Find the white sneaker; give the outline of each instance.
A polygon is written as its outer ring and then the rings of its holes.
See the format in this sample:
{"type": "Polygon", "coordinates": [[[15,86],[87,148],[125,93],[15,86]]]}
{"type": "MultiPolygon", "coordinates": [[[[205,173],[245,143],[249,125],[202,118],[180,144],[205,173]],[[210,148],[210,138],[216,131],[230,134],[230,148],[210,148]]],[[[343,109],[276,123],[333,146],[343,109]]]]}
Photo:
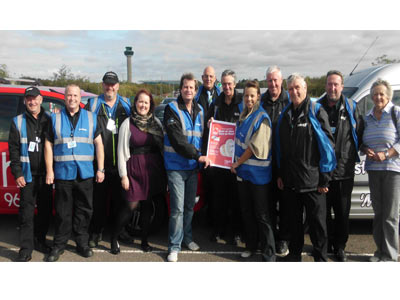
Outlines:
{"type": "Polygon", "coordinates": [[[252,252],[251,252],[247,250],[241,253],[241,255],[242,258],[248,258],[252,256],[252,252]]]}
{"type": "Polygon", "coordinates": [[[168,254],[167,261],[170,262],[177,262],[178,260],[178,252],[171,252],[168,254]]]}
{"type": "Polygon", "coordinates": [[[190,241],[190,243],[186,245],[189,250],[194,251],[198,251],[200,248],[198,244],[192,241],[191,243],[190,241]]]}
{"type": "Polygon", "coordinates": [[[370,262],[380,262],[381,261],[380,258],[379,258],[375,256],[371,256],[369,259],[370,262]]]}

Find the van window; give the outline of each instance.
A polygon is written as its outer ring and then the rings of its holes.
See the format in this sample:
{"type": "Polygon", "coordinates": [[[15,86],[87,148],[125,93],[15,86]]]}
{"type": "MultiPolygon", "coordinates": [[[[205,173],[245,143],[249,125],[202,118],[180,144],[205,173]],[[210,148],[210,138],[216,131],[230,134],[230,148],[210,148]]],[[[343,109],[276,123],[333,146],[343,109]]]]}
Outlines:
{"type": "Polygon", "coordinates": [[[64,107],[65,106],[64,101],[48,98],[44,97],[46,98],[43,99],[42,106],[45,110],[46,111],[50,113],[57,113],[61,111],[64,107]]]}
{"type": "Polygon", "coordinates": [[[392,100],[393,104],[400,106],[400,90],[396,90],[394,91],[393,92],[393,96],[392,100]]]}
{"type": "Polygon", "coordinates": [[[360,110],[362,116],[365,116],[366,114],[373,106],[374,105],[370,96],[370,94],[369,94],[365,96],[360,100],[358,101],[357,106],[360,110]]]}
{"type": "Polygon", "coordinates": [[[17,114],[17,108],[21,97],[16,95],[4,95],[0,94],[0,142],[6,142],[8,141],[10,125],[11,125],[12,118],[16,116],[17,114]]]}

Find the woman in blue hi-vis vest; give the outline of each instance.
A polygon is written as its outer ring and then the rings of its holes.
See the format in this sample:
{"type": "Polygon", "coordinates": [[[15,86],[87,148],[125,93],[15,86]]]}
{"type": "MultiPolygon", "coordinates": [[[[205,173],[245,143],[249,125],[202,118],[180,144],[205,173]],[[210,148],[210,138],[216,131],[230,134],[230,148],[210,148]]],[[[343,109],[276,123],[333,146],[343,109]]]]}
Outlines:
{"type": "Polygon", "coordinates": [[[235,161],[230,170],[237,175],[239,200],[245,231],[246,250],[241,255],[242,258],[247,258],[251,256],[256,252],[258,244],[260,244],[262,257],[263,261],[267,261],[271,262],[276,260],[275,251],[275,244],[269,209],[268,189],[271,178],[271,140],[272,136],[271,123],[269,116],[260,104],[260,90],[258,82],[254,81],[247,81],[244,92],[244,108],[240,115],[236,130],[235,145],[235,161]]]}

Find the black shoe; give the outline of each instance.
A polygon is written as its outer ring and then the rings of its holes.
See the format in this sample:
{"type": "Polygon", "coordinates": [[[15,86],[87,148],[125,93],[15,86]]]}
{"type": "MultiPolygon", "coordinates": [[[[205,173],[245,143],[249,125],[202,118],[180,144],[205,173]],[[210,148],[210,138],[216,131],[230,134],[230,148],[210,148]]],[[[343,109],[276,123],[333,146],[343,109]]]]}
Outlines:
{"type": "Polygon", "coordinates": [[[345,252],[344,249],[339,248],[339,249],[335,251],[335,257],[337,261],[341,262],[345,262],[347,261],[347,257],[345,252]]]}
{"type": "Polygon", "coordinates": [[[218,241],[220,238],[219,234],[214,232],[210,235],[209,240],[212,242],[218,242],[218,241]]]}
{"type": "Polygon", "coordinates": [[[142,251],[147,252],[152,252],[153,248],[146,242],[142,242],[141,245],[141,247],[142,251]]]}
{"type": "Polygon", "coordinates": [[[18,262],[27,262],[31,260],[32,259],[31,254],[26,253],[22,252],[20,252],[17,259],[18,262]]]}
{"type": "Polygon", "coordinates": [[[281,240],[283,241],[278,241],[276,248],[276,254],[277,256],[284,257],[288,255],[289,253],[288,245],[287,241],[281,240]]]}
{"type": "Polygon", "coordinates": [[[98,246],[99,241],[101,241],[101,235],[102,234],[92,233],[89,238],[88,246],[91,248],[94,248],[98,246]]]}
{"type": "Polygon", "coordinates": [[[50,262],[54,262],[58,260],[60,256],[61,255],[65,252],[64,251],[63,249],[53,248],[50,253],[48,257],[47,256],[47,261],[50,262]]]}
{"type": "Polygon", "coordinates": [[[301,262],[302,260],[301,253],[300,255],[296,255],[292,254],[289,253],[286,257],[283,258],[283,261],[286,262],[301,262]]]}
{"type": "Polygon", "coordinates": [[[47,245],[45,241],[39,240],[35,238],[34,243],[34,248],[35,250],[40,252],[44,254],[49,254],[51,252],[51,248],[48,246],[47,245]]]}
{"type": "Polygon", "coordinates": [[[88,258],[93,256],[93,251],[88,246],[84,247],[77,246],[77,248],[76,246],[77,253],[86,258],[88,258]]]}
{"type": "Polygon", "coordinates": [[[111,242],[111,248],[110,252],[111,254],[118,255],[120,252],[120,247],[118,241],[119,240],[113,239],[111,242]]]}
{"type": "Polygon", "coordinates": [[[334,253],[333,246],[331,243],[328,243],[327,249],[327,253],[332,254],[334,253]]]}

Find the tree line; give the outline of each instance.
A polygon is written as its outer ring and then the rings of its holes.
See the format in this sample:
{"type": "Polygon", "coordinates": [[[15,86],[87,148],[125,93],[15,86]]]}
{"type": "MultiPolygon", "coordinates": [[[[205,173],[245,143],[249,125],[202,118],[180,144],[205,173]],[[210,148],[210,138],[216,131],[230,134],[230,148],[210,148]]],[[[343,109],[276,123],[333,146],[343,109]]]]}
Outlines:
{"type": "MultiPolygon", "coordinates": [[[[69,84],[78,84],[84,91],[100,95],[102,92],[102,87],[101,83],[91,82],[88,77],[82,76],[77,76],[73,74],[68,66],[62,65],[53,75],[50,79],[38,79],[22,75],[19,79],[32,79],[38,81],[40,85],[59,87],[64,87],[69,84]]],[[[164,98],[168,96],[173,96],[174,94],[180,87],[176,84],[157,83],[153,84],[121,82],[120,84],[119,95],[132,99],[140,89],[145,88],[149,90],[153,94],[156,105],[164,98]]],[[[310,96],[317,97],[323,94],[325,90],[325,85],[326,75],[319,77],[306,77],[307,89],[310,96]]],[[[390,58],[385,54],[376,58],[371,64],[374,66],[393,63],[399,63],[400,60],[390,58]]],[[[8,78],[10,73],[6,64],[0,64],[0,78],[8,78]]],[[[237,83],[236,88],[244,88],[245,84],[248,79],[242,79],[237,83]]],[[[267,83],[266,80],[260,80],[259,83],[261,88],[267,87],[267,83]]],[[[283,86],[286,88],[286,81],[284,80],[283,86]]]]}

